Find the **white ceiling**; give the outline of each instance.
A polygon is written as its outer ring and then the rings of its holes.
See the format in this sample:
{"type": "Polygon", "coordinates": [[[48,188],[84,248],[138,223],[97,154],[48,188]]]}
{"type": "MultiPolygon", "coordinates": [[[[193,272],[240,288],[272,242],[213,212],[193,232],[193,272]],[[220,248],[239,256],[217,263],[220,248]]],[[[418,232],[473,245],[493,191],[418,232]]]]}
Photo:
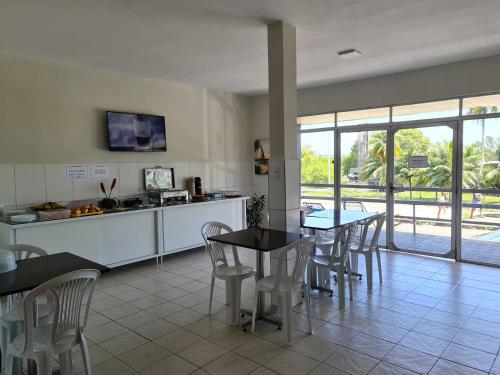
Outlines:
{"type": "Polygon", "coordinates": [[[267,85],[267,53],[266,24],[273,20],[286,20],[297,27],[298,60],[298,83],[303,87],[360,78],[500,53],[500,0],[130,0],[0,0],[0,51],[37,58],[74,63],[90,67],[241,93],[265,92],[267,85]],[[341,60],[335,52],[348,48],[355,48],[363,52],[363,57],[352,60],[341,60]]]}

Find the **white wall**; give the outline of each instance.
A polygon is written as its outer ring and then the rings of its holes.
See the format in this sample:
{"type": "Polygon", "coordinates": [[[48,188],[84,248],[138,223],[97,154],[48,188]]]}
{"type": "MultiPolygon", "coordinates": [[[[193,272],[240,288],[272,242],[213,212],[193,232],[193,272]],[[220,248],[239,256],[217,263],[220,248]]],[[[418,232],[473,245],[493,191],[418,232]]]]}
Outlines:
{"type": "MultiPolygon", "coordinates": [[[[437,66],[360,80],[309,88],[300,89],[298,93],[298,115],[316,114],[344,110],[382,106],[392,104],[402,104],[454,97],[500,91],[500,55],[490,57],[437,66]]],[[[254,139],[269,138],[269,123],[267,95],[259,95],[251,97],[251,121],[254,139]]],[[[267,193],[267,177],[255,176],[252,180],[254,192],[267,193]]]]}
{"type": "Polygon", "coordinates": [[[68,201],[74,199],[94,198],[98,195],[97,180],[74,182],[64,180],[64,166],[70,164],[105,164],[110,166],[114,177],[119,179],[117,195],[122,196],[138,193],[142,190],[141,168],[159,165],[174,167],[178,186],[188,176],[201,176],[205,188],[237,188],[248,193],[252,168],[251,160],[253,141],[249,126],[249,97],[177,84],[137,78],[121,74],[83,68],[78,66],[34,60],[21,57],[0,54],[0,203],[7,205],[26,205],[48,200],[68,201]],[[166,116],[167,138],[167,152],[155,153],[111,152],[107,150],[104,114],[106,110],[157,114],[166,116]]]}

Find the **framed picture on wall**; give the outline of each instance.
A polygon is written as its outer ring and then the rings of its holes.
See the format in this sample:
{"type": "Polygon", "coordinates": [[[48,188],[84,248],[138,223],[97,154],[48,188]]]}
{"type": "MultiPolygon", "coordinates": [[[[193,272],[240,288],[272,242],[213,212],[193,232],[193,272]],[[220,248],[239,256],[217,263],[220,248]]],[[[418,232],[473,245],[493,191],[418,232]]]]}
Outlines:
{"type": "Polygon", "coordinates": [[[270,147],[270,140],[256,140],[254,144],[255,162],[255,174],[260,175],[267,175],[269,169],[270,147]]]}

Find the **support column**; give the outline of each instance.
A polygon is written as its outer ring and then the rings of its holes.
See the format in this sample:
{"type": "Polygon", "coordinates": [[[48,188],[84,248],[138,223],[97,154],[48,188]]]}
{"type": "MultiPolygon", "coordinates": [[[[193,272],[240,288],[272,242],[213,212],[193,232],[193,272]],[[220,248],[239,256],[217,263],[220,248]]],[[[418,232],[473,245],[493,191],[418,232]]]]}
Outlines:
{"type": "MultiPolygon", "coordinates": [[[[296,27],[281,21],[268,25],[268,60],[269,82],[269,109],[271,158],[269,162],[268,194],[269,220],[269,228],[291,232],[300,232],[300,179],[299,148],[297,125],[297,84],[296,61],[296,27]]],[[[271,252],[271,272],[275,273],[279,252],[271,252]]],[[[290,268],[295,261],[293,256],[288,256],[286,268],[290,268]]],[[[294,305],[301,300],[298,294],[292,297],[292,304],[294,305]]],[[[273,296],[271,304],[278,305],[277,296],[273,296]]]]}
{"type": "Polygon", "coordinates": [[[269,176],[268,183],[270,228],[295,232],[300,231],[300,180],[299,147],[297,127],[297,84],[296,61],[296,27],[281,21],[268,25],[268,59],[269,81],[269,109],[271,158],[269,162],[269,176]]]}

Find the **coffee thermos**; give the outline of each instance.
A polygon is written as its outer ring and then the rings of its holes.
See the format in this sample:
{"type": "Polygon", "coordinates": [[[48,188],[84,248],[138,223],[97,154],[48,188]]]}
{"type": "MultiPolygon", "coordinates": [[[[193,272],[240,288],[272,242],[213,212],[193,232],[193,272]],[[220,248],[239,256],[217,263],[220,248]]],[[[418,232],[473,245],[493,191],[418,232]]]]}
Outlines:
{"type": "Polygon", "coordinates": [[[202,194],[201,177],[195,177],[194,181],[195,191],[195,195],[202,195],[202,194]]]}

